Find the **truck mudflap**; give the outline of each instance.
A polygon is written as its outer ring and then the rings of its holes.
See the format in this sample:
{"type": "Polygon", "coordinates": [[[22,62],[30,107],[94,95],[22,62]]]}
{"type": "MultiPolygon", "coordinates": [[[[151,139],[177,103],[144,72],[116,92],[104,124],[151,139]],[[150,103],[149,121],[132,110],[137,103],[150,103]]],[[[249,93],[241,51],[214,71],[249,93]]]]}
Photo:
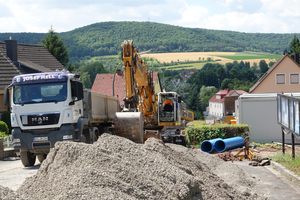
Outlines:
{"type": "Polygon", "coordinates": [[[114,125],[114,129],[115,135],[127,138],[137,143],[143,143],[143,118],[141,112],[116,112],[115,116],[114,125]]]}
{"type": "Polygon", "coordinates": [[[40,135],[36,129],[34,135],[32,132],[25,130],[22,131],[20,128],[14,128],[12,131],[13,141],[13,145],[15,149],[19,149],[29,151],[33,153],[47,153],[51,150],[49,149],[55,146],[56,141],[76,141],[77,139],[75,133],[75,128],[74,126],[70,124],[71,125],[62,125],[60,129],[58,130],[52,130],[45,134],[45,130],[41,130],[41,131],[40,135]]]}

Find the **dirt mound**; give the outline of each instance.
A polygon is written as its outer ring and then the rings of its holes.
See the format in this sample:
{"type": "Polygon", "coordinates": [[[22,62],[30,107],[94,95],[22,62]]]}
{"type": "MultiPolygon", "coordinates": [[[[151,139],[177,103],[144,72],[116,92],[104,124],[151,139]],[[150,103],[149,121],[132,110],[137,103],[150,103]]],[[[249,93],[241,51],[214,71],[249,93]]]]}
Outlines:
{"type": "Polygon", "coordinates": [[[225,152],[221,153],[215,154],[217,155],[215,156],[225,161],[233,161],[231,162],[236,161],[240,160],[231,153],[229,152],[225,152]]]}
{"type": "Polygon", "coordinates": [[[162,142],[152,138],[148,139],[144,145],[134,143],[127,139],[107,134],[103,134],[94,145],[71,142],[58,142],[48,155],[46,160],[42,164],[36,175],[27,179],[17,191],[20,195],[24,195],[30,199],[265,199],[249,192],[242,192],[227,183],[224,178],[220,178],[217,173],[213,173],[217,166],[213,167],[212,163],[217,164],[216,159],[224,163],[227,163],[213,156],[202,159],[202,152],[198,150],[194,150],[176,145],[166,145],[162,142]],[[209,166],[204,163],[212,161],[209,166]]]}

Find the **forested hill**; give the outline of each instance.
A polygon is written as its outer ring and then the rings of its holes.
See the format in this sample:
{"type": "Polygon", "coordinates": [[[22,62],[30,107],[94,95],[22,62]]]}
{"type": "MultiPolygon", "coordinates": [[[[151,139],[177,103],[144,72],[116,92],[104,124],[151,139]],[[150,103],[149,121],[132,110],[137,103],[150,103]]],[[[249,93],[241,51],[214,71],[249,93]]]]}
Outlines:
{"type": "MultiPolygon", "coordinates": [[[[71,58],[78,58],[86,56],[115,55],[119,53],[122,42],[126,39],[130,39],[134,40],[135,46],[144,51],[151,49],[151,53],[160,52],[184,52],[188,51],[192,52],[201,51],[260,51],[281,54],[288,46],[295,34],[276,34],[246,33],[230,31],[211,30],[196,28],[187,28],[176,26],[151,22],[102,22],[86,26],[67,32],[60,33],[61,38],[69,49],[71,58]]],[[[18,43],[32,44],[36,44],[40,43],[42,38],[45,37],[45,33],[0,33],[0,43],[11,36],[14,39],[18,40],[18,43]]],[[[299,38],[300,34],[296,34],[299,38]]]]}

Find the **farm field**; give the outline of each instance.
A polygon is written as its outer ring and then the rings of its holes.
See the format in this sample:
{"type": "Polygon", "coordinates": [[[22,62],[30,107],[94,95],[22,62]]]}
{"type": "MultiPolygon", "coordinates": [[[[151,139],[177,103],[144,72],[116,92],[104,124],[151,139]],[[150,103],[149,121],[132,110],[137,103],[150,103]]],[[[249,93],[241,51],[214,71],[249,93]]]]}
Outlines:
{"type": "Polygon", "coordinates": [[[217,63],[215,62],[199,62],[199,63],[183,64],[174,65],[170,66],[164,66],[163,68],[175,70],[179,70],[183,69],[187,70],[196,69],[200,69],[207,63],[217,63]]]}
{"type": "MultiPolygon", "coordinates": [[[[215,62],[217,62],[221,64],[226,64],[226,63],[235,61],[235,60],[239,62],[243,60],[245,62],[250,62],[251,67],[255,61],[258,64],[261,60],[265,60],[267,64],[272,61],[275,62],[281,57],[281,55],[265,53],[253,52],[183,52],[181,53],[165,53],[145,54],[141,56],[143,57],[147,57],[152,58],[150,57],[157,59],[158,61],[162,63],[164,62],[168,63],[180,61],[197,61],[201,59],[202,60],[207,60],[208,56],[209,57],[213,60],[219,60],[215,62]]],[[[204,63],[200,63],[198,64],[202,64],[204,63]]],[[[195,64],[191,64],[189,65],[193,65],[195,64]]],[[[196,67],[192,67],[190,68],[194,68],[196,67]]]]}

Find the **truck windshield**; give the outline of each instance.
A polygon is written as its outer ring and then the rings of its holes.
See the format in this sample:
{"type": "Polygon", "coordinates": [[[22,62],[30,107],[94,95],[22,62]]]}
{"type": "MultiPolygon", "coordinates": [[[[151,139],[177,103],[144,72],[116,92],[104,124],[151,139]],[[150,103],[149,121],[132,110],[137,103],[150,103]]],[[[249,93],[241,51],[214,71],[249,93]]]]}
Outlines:
{"type": "Polygon", "coordinates": [[[24,85],[20,85],[14,86],[13,101],[16,104],[24,104],[50,102],[54,102],[65,101],[67,97],[67,82],[61,82],[57,83],[44,83],[36,84],[24,85]]]}

